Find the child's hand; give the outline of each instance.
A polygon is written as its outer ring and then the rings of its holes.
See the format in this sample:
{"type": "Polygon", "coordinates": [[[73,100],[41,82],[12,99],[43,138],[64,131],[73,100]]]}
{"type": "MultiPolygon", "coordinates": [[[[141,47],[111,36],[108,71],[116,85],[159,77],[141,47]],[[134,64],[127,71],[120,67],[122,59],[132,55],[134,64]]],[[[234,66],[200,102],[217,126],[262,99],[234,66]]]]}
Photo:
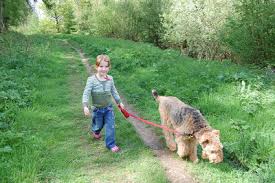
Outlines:
{"type": "Polygon", "coordinates": [[[127,113],[129,112],[125,109],[123,104],[121,102],[118,107],[119,107],[120,110],[124,116],[126,118],[130,117],[130,113],[127,113]]]}
{"type": "Polygon", "coordinates": [[[124,108],[124,107],[123,103],[118,104],[120,105],[123,110],[124,108]]]}
{"type": "Polygon", "coordinates": [[[84,112],[85,116],[90,116],[91,115],[88,107],[85,106],[84,108],[84,112]]]}

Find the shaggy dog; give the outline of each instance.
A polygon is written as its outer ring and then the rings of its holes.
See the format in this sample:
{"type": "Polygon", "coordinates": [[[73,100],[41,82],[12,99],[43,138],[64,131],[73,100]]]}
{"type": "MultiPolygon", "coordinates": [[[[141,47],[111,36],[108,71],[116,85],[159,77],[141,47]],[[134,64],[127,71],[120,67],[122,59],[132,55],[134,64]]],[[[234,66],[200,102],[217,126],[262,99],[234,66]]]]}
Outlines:
{"type": "Polygon", "coordinates": [[[167,126],[179,132],[175,134],[175,142],[174,139],[174,133],[163,130],[164,135],[166,140],[166,144],[171,151],[175,151],[177,148],[177,154],[181,157],[189,157],[194,163],[198,163],[197,150],[197,144],[199,143],[202,148],[202,159],[209,159],[210,163],[218,163],[223,161],[223,147],[221,143],[219,138],[220,134],[219,130],[212,129],[208,123],[202,115],[199,110],[195,109],[179,100],[178,98],[170,96],[159,96],[156,90],[152,90],[152,94],[155,99],[159,104],[159,111],[162,123],[162,124],[167,126]]]}

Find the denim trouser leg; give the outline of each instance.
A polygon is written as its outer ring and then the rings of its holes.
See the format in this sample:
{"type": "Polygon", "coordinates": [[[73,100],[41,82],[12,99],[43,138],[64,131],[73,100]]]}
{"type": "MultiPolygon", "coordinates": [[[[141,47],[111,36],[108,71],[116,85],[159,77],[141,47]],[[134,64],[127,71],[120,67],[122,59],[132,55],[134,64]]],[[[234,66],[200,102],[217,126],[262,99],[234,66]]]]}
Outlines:
{"type": "Polygon", "coordinates": [[[96,108],[93,112],[92,117],[91,127],[91,131],[96,133],[100,133],[101,129],[102,129],[104,124],[103,117],[103,113],[99,112],[98,108],[97,110],[96,108]]]}
{"type": "Polygon", "coordinates": [[[108,107],[106,112],[105,113],[104,118],[104,122],[106,126],[105,127],[105,139],[106,147],[110,149],[111,148],[115,146],[115,121],[113,109],[112,107],[108,107]]]}
{"type": "Polygon", "coordinates": [[[91,125],[91,131],[98,133],[102,130],[103,126],[106,125],[105,128],[105,141],[106,147],[110,149],[111,148],[115,146],[115,119],[112,105],[108,107],[102,108],[96,108],[93,112],[92,120],[91,125]]]}

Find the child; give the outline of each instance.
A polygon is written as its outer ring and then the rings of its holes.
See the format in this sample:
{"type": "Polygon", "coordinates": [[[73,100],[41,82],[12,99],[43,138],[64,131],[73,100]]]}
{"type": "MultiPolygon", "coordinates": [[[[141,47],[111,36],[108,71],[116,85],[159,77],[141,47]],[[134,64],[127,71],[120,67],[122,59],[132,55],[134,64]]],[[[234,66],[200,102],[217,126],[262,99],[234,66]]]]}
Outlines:
{"type": "Polygon", "coordinates": [[[91,135],[97,140],[101,138],[101,134],[100,133],[105,124],[106,125],[105,130],[105,143],[107,148],[113,152],[117,152],[121,149],[115,144],[115,121],[113,109],[112,104],[112,96],[118,104],[123,108],[125,107],[121,102],[120,97],[115,87],[114,82],[112,76],[106,74],[109,72],[111,65],[110,58],[106,55],[98,55],[96,59],[96,68],[97,72],[95,75],[88,77],[86,85],[83,94],[82,102],[85,116],[90,116],[90,112],[88,107],[89,103],[89,96],[92,95],[92,112],[91,131],[91,135]]]}

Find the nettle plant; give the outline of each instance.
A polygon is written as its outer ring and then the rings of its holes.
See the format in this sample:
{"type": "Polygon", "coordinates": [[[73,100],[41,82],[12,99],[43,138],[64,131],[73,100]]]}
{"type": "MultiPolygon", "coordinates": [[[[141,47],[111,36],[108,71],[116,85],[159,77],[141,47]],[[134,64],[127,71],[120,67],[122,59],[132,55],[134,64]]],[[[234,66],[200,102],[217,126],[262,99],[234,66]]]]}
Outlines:
{"type": "Polygon", "coordinates": [[[246,83],[245,81],[241,81],[241,83],[239,87],[239,92],[237,93],[241,94],[237,96],[239,96],[242,107],[243,110],[249,114],[253,115],[256,114],[257,111],[264,108],[269,104],[275,101],[275,95],[270,91],[269,90],[265,91],[260,91],[261,86],[260,88],[261,83],[256,84],[252,87],[251,85],[246,83]]]}
{"type": "Polygon", "coordinates": [[[246,112],[252,115],[253,114],[259,109],[262,108],[262,103],[263,99],[261,93],[255,89],[251,89],[251,85],[247,85],[245,81],[242,81],[241,83],[240,92],[240,96],[239,94],[241,105],[242,103],[242,109],[246,112]]]}

